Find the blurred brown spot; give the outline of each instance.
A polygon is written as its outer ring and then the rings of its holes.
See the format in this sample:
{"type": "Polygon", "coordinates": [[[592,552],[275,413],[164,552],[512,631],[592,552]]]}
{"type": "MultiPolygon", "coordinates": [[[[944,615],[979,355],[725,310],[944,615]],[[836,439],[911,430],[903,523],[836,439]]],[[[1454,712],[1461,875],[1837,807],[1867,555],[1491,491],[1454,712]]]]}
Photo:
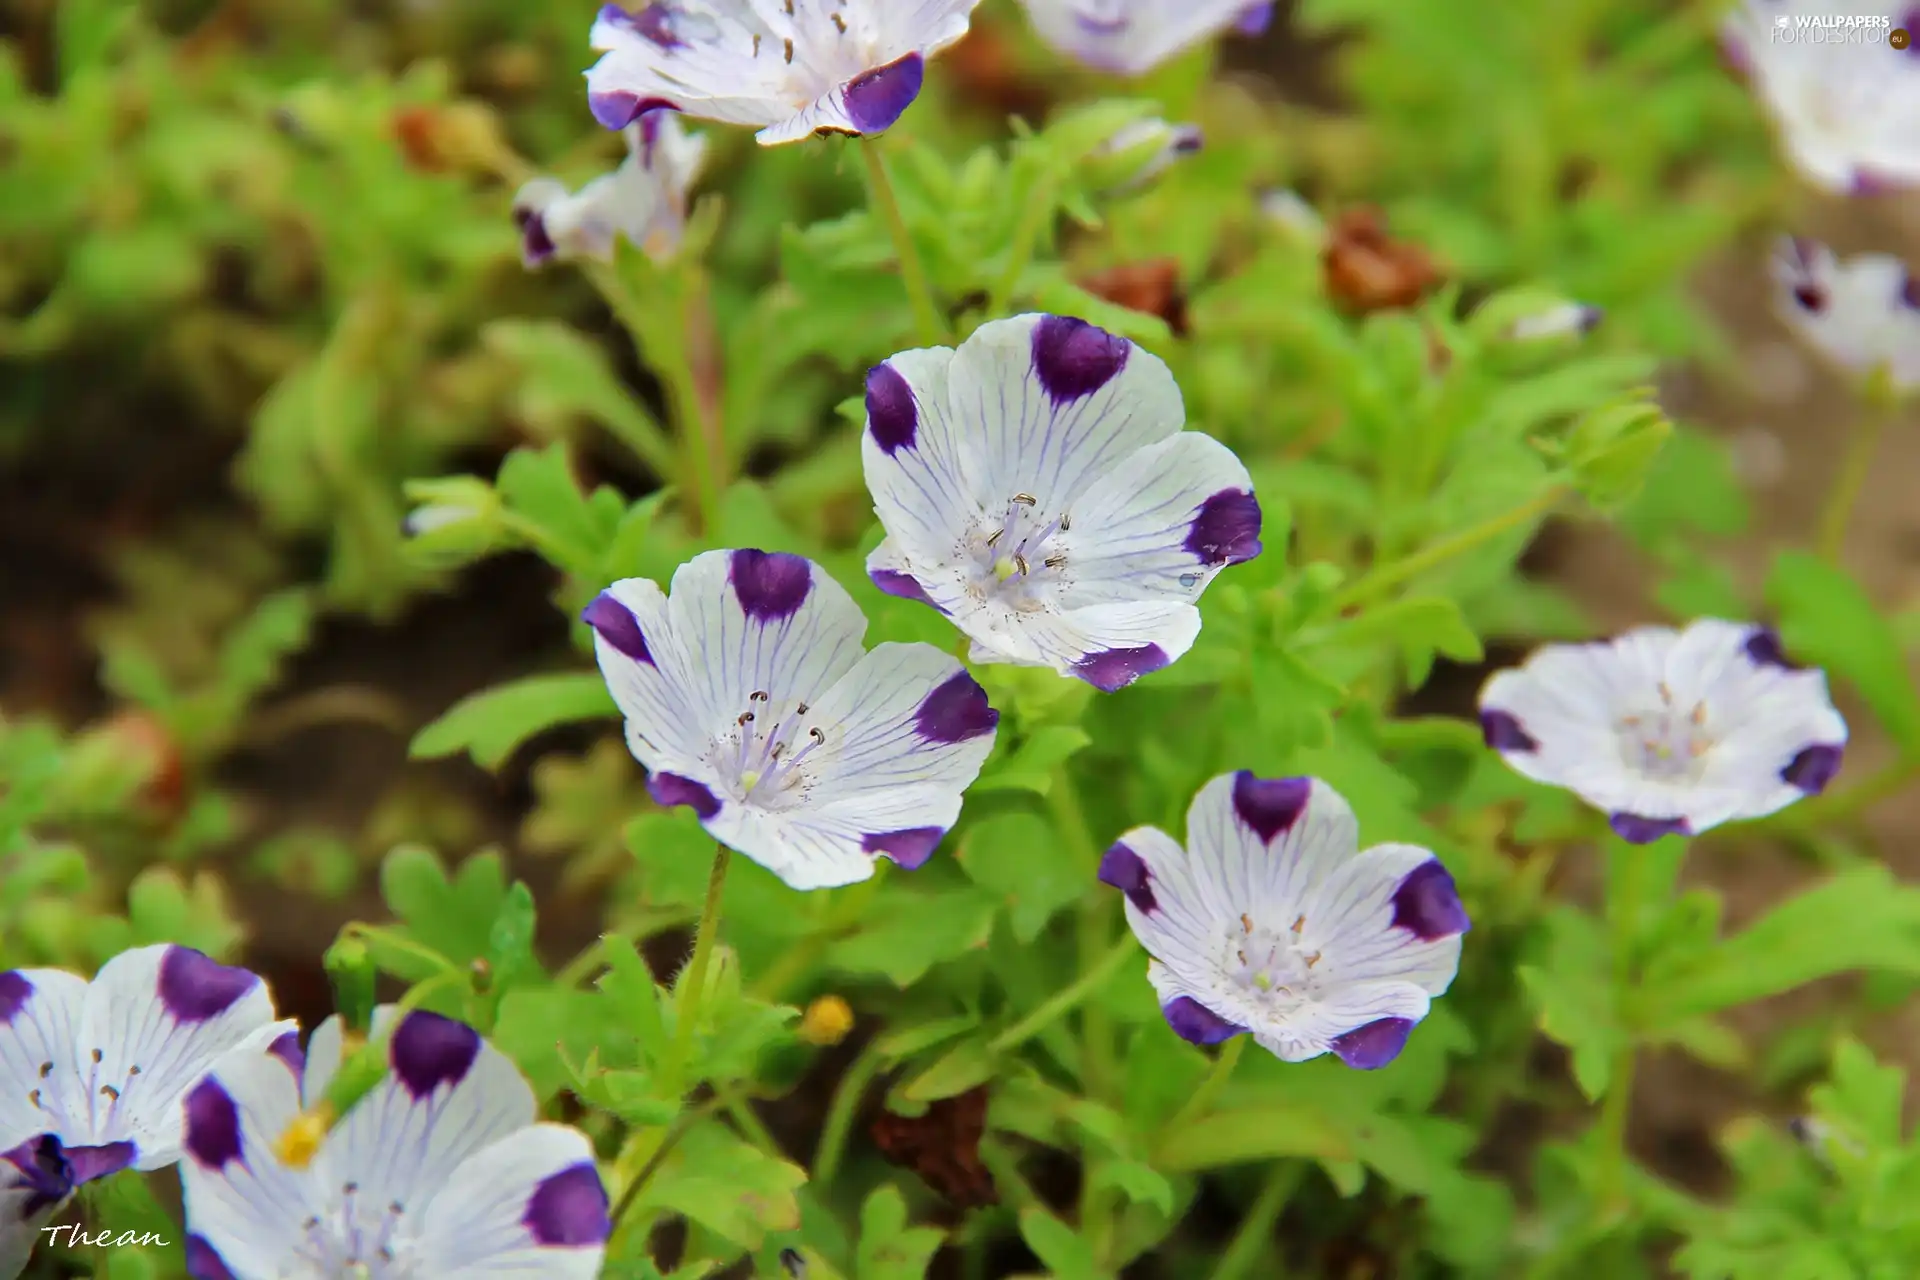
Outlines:
{"type": "Polygon", "coordinates": [[[1050,86],[1022,66],[1011,40],[990,24],[976,24],[968,36],[941,56],[942,72],[956,86],[964,102],[997,116],[1017,115],[1036,122],[1045,116],[1056,98],[1050,86]]]}
{"type": "Polygon", "coordinates": [[[1374,207],[1358,207],[1341,214],[1331,227],[1322,257],[1327,292],[1338,305],[1356,315],[1412,306],[1442,281],[1441,271],[1423,247],[1388,237],[1382,213],[1374,207]]]}
{"type": "Polygon", "coordinates": [[[1187,298],[1181,285],[1179,264],[1175,258],[1162,258],[1139,263],[1121,264],[1079,279],[1076,283],[1091,294],[1128,309],[1157,316],[1165,322],[1176,337],[1186,337],[1188,332],[1187,298]]]}
{"type": "Polygon", "coordinates": [[[430,107],[414,106],[400,109],[393,115],[392,126],[395,139],[412,168],[426,172],[441,172],[447,168],[447,158],[441,145],[439,114],[430,107]]]}
{"type": "Polygon", "coordinates": [[[991,1175],[980,1159],[979,1146],[985,1130],[988,1088],[982,1085],[966,1093],[934,1102],[922,1117],[905,1117],[884,1111],[872,1124],[869,1135],[888,1162],[912,1170],[932,1189],[960,1210],[997,1205],[998,1195],[991,1175]]]}
{"type": "Polygon", "coordinates": [[[144,781],[136,794],[140,803],[157,817],[168,821],[180,815],[186,792],[186,765],[181,751],[171,732],[151,713],[141,708],[128,708],[117,713],[101,724],[98,732],[112,743],[116,751],[140,767],[144,781]]]}

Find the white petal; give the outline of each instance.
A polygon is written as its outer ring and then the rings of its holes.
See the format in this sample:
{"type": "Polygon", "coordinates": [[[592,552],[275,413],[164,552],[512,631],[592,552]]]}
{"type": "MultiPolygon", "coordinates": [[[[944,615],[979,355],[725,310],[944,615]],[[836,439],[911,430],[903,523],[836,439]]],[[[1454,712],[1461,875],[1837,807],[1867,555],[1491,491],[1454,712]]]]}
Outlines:
{"type": "Polygon", "coordinates": [[[1333,988],[1326,999],[1306,1005],[1285,1020],[1254,1028],[1257,1042],[1287,1062],[1303,1061],[1333,1051],[1338,1038],[1384,1019],[1401,1019],[1415,1024],[1426,1018],[1432,999],[1419,986],[1409,982],[1376,982],[1333,988]]]}
{"type": "Polygon", "coordinates": [[[970,453],[969,470],[981,508],[999,514],[1015,494],[1028,492],[1052,503],[1076,501],[1094,481],[1119,467],[1133,452],[1174,435],[1185,421],[1181,394],[1164,361],[1142,348],[1069,318],[1031,314],[984,324],[956,351],[948,371],[948,412],[970,453]]]}
{"type": "Polygon", "coordinates": [[[0,1022],[0,1094],[0,1149],[9,1149],[39,1133],[65,1131],[67,1110],[78,1102],[76,1040],[80,1014],[88,984],[76,975],[55,969],[21,969],[0,974],[0,1006],[6,1010],[5,1022],[0,1022]],[[38,1087],[41,1105],[36,1107],[30,1096],[38,1087]]]}
{"type": "Polygon", "coordinates": [[[613,583],[582,615],[595,632],[595,654],[609,689],[624,718],[628,745],[636,759],[651,771],[690,772],[700,770],[709,735],[719,722],[703,701],[706,679],[698,669],[703,659],[698,648],[690,651],[672,622],[665,593],[650,579],[626,579],[613,583]]]}
{"type": "Polygon", "coordinates": [[[260,1052],[297,1023],[275,1023],[270,993],[255,974],[220,964],[189,948],[160,944],[121,953],[105,964],[87,990],[76,1035],[80,1055],[68,1147],[132,1141],[137,1147],[136,1169],[162,1168],[178,1158],[181,1129],[180,1097],[226,1052],[243,1048],[260,1052]],[[117,1101],[103,1090],[118,1090],[117,1101]]]}
{"type": "Polygon", "coordinates": [[[1058,536],[1067,560],[1062,603],[1070,611],[1092,606],[1162,600],[1192,603],[1224,566],[1258,554],[1259,516],[1248,471],[1228,447],[1201,433],[1184,432],[1142,449],[1094,482],[1075,508],[1071,530],[1058,536]]]}
{"type": "Polygon", "coordinates": [[[485,1146],[534,1122],[537,1110],[532,1091],[513,1063],[470,1028],[436,1015],[415,1011],[400,1022],[389,1043],[390,1075],[341,1119],[325,1145],[335,1179],[357,1181],[368,1214],[382,1215],[392,1201],[419,1207],[447,1183],[459,1165],[485,1146]]]}
{"type": "Polygon", "coordinates": [[[1023,0],[1037,32],[1050,46],[1091,66],[1130,75],[1139,75],[1193,46],[1228,31],[1253,5],[1246,0],[1023,0]]]}
{"type": "Polygon", "coordinates": [[[1240,912],[1253,912],[1257,918],[1289,923],[1322,893],[1324,887],[1358,852],[1358,823],[1351,807],[1337,791],[1318,779],[1261,780],[1241,771],[1214,778],[1196,794],[1188,813],[1189,844],[1198,877],[1209,887],[1218,920],[1234,920],[1240,912]],[[1282,827],[1272,839],[1254,824],[1268,830],[1282,827]]]}
{"type": "Polygon", "coordinates": [[[591,1280],[599,1273],[608,1227],[608,1200],[594,1165],[592,1147],[579,1131],[553,1124],[539,1124],[503,1137],[466,1160],[425,1206],[417,1252],[426,1274],[510,1280],[591,1280]]]}
{"type": "Polygon", "coordinates": [[[1346,859],[1321,883],[1305,906],[1303,938],[1326,955],[1327,980],[1363,986],[1378,983],[1412,983],[1434,997],[1445,993],[1457,973],[1463,938],[1459,931],[1428,939],[1396,923],[1396,897],[1413,873],[1437,861],[1430,850],[1404,844],[1383,844],[1346,859]]]}
{"type": "Polygon", "coordinates": [[[942,347],[899,352],[871,371],[867,380],[867,426],[862,438],[864,474],[878,515],[895,549],[878,566],[905,569],[916,561],[930,568],[952,560],[960,536],[986,514],[985,482],[970,470],[970,459],[979,442],[969,438],[968,424],[953,417],[948,402],[948,372],[954,357],[954,349],[942,347]]]}
{"type": "Polygon", "coordinates": [[[844,588],[816,565],[798,556],[743,550],[705,552],[681,566],[674,575],[668,605],[670,630],[686,658],[691,685],[684,700],[696,732],[716,733],[754,705],[752,693],[770,693],[776,703],[786,697],[818,698],[861,659],[867,619],[844,588]]]}
{"type": "Polygon", "coordinates": [[[210,1248],[237,1278],[310,1275],[298,1257],[308,1218],[327,1212],[322,1189],[334,1183],[325,1146],[306,1171],[287,1168],[274,1153],[278,1140],[301,1110],[293,1077],[278,1060],[262,1055],[234,1055],[224,1060],[190,1092],[185,1102],[186,1150],[180,1165],[189,1250],[210,1248]]]}
{"type": "Polygon", "coordinates": [[[1913,290],[1905,263],[1888,255],[1860,255],[1841,262],[1825,246],[1803,239],[1787,239],[1777,248],[1772,263],[1777,308],[1784,321],[1827,362],[1858,375],[1884,366],[1898,388],[1909,389],[1920,385],[1920,291],[1913,290]]]}

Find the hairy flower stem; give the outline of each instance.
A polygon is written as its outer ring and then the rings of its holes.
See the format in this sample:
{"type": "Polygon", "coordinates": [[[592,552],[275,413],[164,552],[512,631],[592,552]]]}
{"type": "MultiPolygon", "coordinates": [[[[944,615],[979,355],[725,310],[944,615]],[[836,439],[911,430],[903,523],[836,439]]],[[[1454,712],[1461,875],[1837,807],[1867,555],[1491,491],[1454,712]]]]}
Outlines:
{"type": "Polygon", "coordinates": [[[856,144],[867,171],[871,207],[885,224],[894,243],[902,277],[914,314],[921,342],[928,347],[942,345],[948,336],[935,304],[927,275],[900,208],[878,143],[870,139],[856,144]]]}
{"type": "Polygon", "coordinates": [[[667,1080],[683,1095],[691,1083],[681,1078],[686,1067],[701,1004],[704,998],[708,970],[717,931],[726,875],[732,853],[726,845],[718,844],[716,849],[705,900],[697,927],[693,953],[677,982],[676,1026],[668,1064],[667,1080]]]}
{"type": "Polygon", "coordinates": [[[1504,534],[1550,515],[1568,493],[1564,486],[1555,485],[1525,502],[1496,517],[1433,543],[1406,557],[1377,566],[1331,598],[1328,607],[1335,612],[1359,606],[1504,534]]]}
{"type": "MultiPolygon", "coordinates": [[[[1628,844],[1613,853],[1620,864],[1608,869],[1606,907],[1612,968],[1612,992],[1619,1022],[1623,1025],[1636,980],[1636,951],[1646,858],[1644,845],[1628,844]]],[[[1626,1139],[1636,1061],[1635,1046],[1630,1026],[1624,1044],[1613,1056],[1599,1122],[1599,1144],[1595,1202],[1596,1216],[1604,1222],[1624,1208],[1627,1161],[1626,1139]]]]}
{"type": "Polygon", "coordinates": [[[1892,410],[1891,406],[1870,396],[1854,419],[1840,465],[1828,493],[1820,520],[1816,550],[1820,558],[1832,564],[1838,563],[1853,509],[1871,466],[1892,410]]]}

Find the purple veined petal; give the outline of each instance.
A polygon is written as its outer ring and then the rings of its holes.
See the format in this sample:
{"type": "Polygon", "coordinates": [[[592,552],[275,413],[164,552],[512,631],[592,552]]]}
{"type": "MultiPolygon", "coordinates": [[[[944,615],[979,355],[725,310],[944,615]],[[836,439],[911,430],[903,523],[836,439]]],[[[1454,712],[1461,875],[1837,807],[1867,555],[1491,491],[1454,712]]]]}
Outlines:
{"type": "Polygon", "coordinates": [[[801,609],[812,589],[812,565],[806,558],[790,553],[743,549],[730,552],[729,579],[739,603],[749,620],[768,625],[790,618],[801,609]]]}
{"type": "Polygon", "coordinates": [[[939,609],[938,605],[933,601],[917,578],[906,572],[890,569],[869,567],[868,571],[869,579],[882,591],[895,597],[914,601],[939,609]]]}
{"type": "Polygon", "coordinates": [[[229,1162],[242,1158],[240,1113],[234,1099],[217,1076],[208,1076],[188,1093],[185,1102],[185,1130],[184,1147],[187,1154],[205,1169],[218,1171],[229,1162]]]}
{"type": "Polygon", "coordinates": [[[1074,317],[1048,315],[1034,328],[1032,340],[1033,367],[1043,389],[1057,405],[1088,397],[1118,376],[1128,363],[1133,343],[1074,317]]]}
{"type": "Polygon", "coordinates": [[[912,388],[903,375],[889,363],[884,362],[870,369],[867,377],[865,397],[869,435],[885,454],[890,456],[905,448],[911,448],[916,440],[919,418],[912,388]]]}
{"type": "Polygon", "coordinates": [[[482,1043],[478,1033],[464,1024],[428,1011],[416,1010],[406,1015],[395,1030],[390,1041],[389,1058],[395,1076],[417,1100],[423,1100],[440,1087],[456,1087],[467,1077],[481,1051],[482,1043]]]}
{"type": "Polygon", "coordinates": [[[1144,913],[1152,913],[1157,905],[1151,882],[1150,869],[1137,852],[1125,843],[1116,842],[1103,855],[1097,874],[1098,881],[1120,890],[1136,909],[1144,913]]]}
{"type": "Polygon", "coordinates": [[[541,1246],[574,1248],[602,1244],[610,1237],[609,1199],[596,1167],[590,1161],[573,1165],[541,1180],[529,1200],[523,1224],[532,1238],[541,1246]]]}
{"type": "Polygon", "coordinates": [[[927,742],[950,744],[967,741],[994,732],[999,722],[999,714],[989,703],[985,691],[967,671],[960,670],[928,694],[915,716],[916,733],[927,742]]]}
{"type": "Polygon", "coordinates": [[[183,1023],[206,1022],[226,1012],[261,983],[259,978],[249,971],[220,964],[199,951],[175,945],[168,949],[159,967],[157,994],[161,1003],[174,1018],[183,1023]]]}
{"type": "Polygon", "coordinates": [[[723,802],[705,783],[669,772],[661,772],[649,775],[647,785],[650,796],[660,806],[667,808],[684,805],[691,808],[702,821],[711,818],[720,811],[723,802]]]}
{"type": "Polygon", "coordinates": [[[1393,927],[1407,929],[1425,942],[1469,932],[1471,923],[1460,900],[1453,877],[1437,858],[1422,864],[1405,877],[1393,895],[1393,927]]]}
{"type": "Polygon", "coordinates": [[[1480,721],[1485,741],[1491,749],[1502,752],[1533,752],[1538,750],[1539,743],[1526,732],[1517,717],[1508,712],[1496,708],[1481,710],[1480,721]]]}
{"type": "Polygon", "coordinates": [[[904,870],[917,870],[929,859],[945,834],[945,828],[925,827],[870,834],[862,837],[862,848],[866,853],[886,857],[904,870]]]}
{"type": "Polygon", "coordinates": [[[1131,648],[1105,650],[1084,655],[1073,665],[1073,674],[1103,692],[1115,692],[1145,675],[1166,668],[1171,661],[1164,649],[1155,643],[1131,648]]]}
{"type": "Polygon", "coordinates": [[[1844,747],[1836,744],[1813,744],[1799,751],[1781,771],[1782,780],[1810,795],[1818,794],[1826,789],[1841,767],[1844,747]]]}
{"type": "Polygon", "coordinates": [[[1609,816],[1609,826],[1621,839],[1633,844],[1648,844],[1670,835],[1688,836],[1692,834],[1686,818],[1653,818],[1617,811],[1609,816]]]}
{"type": "Polygon", "coordinates": [[[638,620],[631,611],[610,592],[602,591],[582,612],[581,619],[615,650],[636,662],[655,665],[638,620]]]}
{"type": "Polygon", "coordinates": [[[1361,1070],[1375,1070],[1387,1065],[1401,1054],[1415,1024],[1411,1019],[1387,1016],[1336,1037],[1331,1044],[1332,1051],[1350,1067],[1361,1070]]]}
{"type": "Polygon", "coordinates": [[[1262,511],[1254,494],[1248,491],[1226,490],[1212,495],[1205,500],[1195,517],[1186,542],[1186,549],[1203,563],[1212,566],[1243,563],[1261,554],[1262,511]]]}
{"type": "Polygon", "coordinates": [[[1189,996],[1180,996],[1162,1005],[1162,1011],[1167,1022],[1176,1034],[1191,1043],[1204,1046],[1219,1044],[1237,1035],[1246,1034],[1248,1028],[1230,1022],[1211,1011],[1189,996]]]}
{"type": "Polygon", "coordinates": [[[1233,809],[1240,822],[1269,844],[1293,827],[1305,811],[1312,797],[1312,779],[1305,777],[1262,779],[1243,769],[1234,775],[1232,790],[1233,809]]]}
{"type": "Polygon", "coordinates": [[[924,57],[916,52],[856,76],[844,86],[845,113],[853,126],[862,135],[880,134],[890,128],[917,98],[923,86],[925,69],[924,57]]]}

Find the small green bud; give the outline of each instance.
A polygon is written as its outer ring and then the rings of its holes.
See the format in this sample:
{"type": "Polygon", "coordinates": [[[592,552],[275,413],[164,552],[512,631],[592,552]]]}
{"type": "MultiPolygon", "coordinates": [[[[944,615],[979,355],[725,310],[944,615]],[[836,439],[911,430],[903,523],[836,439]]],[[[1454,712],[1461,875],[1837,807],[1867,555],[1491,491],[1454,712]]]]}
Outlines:
{"type": "Polygon", "coordinates": [[[1466,331],[1478,343],[1487,345],[1548,343],[1563,339],[1576,339],[1590,333],[1604,317],[1600,308],[1571,300],[1550,291],[1533,288],[1520,288],[1495,294],[1477,307],[1466,323],[1466,331]]]}
{"type": "Polygon", "coordinates": [[[1085,157],[1080,168],[1080,177],[1088,191],[1116,194],[1137,190],[1151,182],[1181,157],[1201,150],[1204,140],[1201,130],[1195,125],[1173,124],[1154,116],[1124,124],[1085,157]]]}
{"type": "Polygon", "coordinates": [[[343,933],[326,952],[323,963],[333,990],[335,1006],[351,1032],[364,1034],[370,1024],[375,1002],[376,967],[370,949],[358,938],[343,933]]]}
{"type": "Polygon", "coordinates": [[[431,563],[464,563],[478,558],[503,545],[507,539],[500,499],[492,487],[476,477],[458,476],[410,482],[405,487],[406,496],[416,504],[403,521],[402,529],[410,556],[431,563]]]}
{"type": "Polygon", "coordinates": [[[1606,405],[1587,413],[1577,421],[1564,442],[1563,458],[1575,485],[1593,506],[1605,510],[1619,507],[1637,495],[1653,462],[1673,430],[1671,422],[1645,392],[1638,398],[1606,405]]]}

